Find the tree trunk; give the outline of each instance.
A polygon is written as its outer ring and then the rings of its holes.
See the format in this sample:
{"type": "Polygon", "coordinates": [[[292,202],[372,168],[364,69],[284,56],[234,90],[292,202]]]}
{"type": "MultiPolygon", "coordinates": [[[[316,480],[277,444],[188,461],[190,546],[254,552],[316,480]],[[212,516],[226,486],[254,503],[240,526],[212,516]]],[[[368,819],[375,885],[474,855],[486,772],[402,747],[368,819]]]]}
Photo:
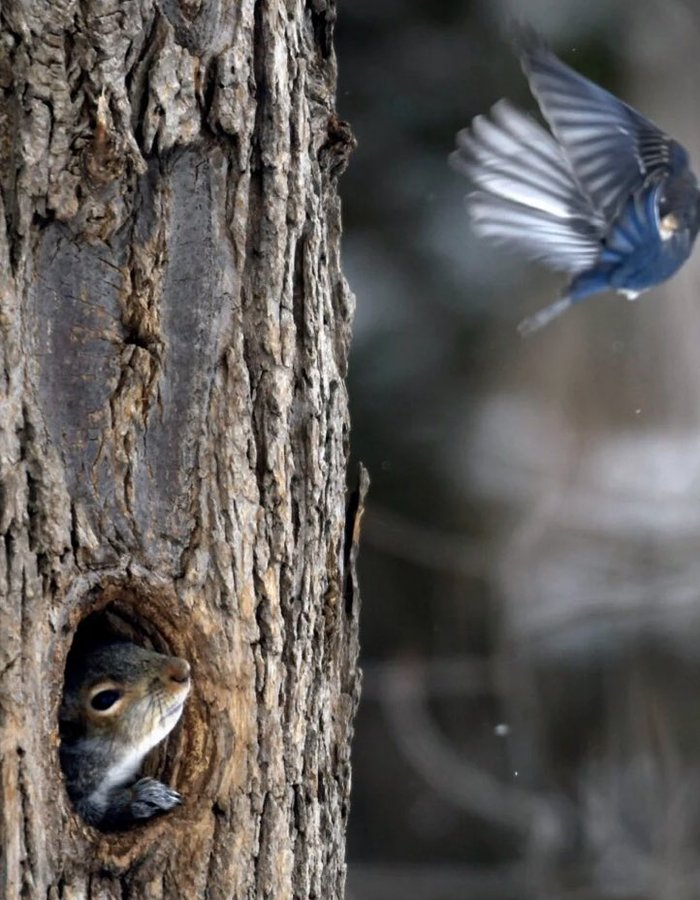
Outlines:
{"type": "Polygon", "coordinates": [[[334,113],[333,0],[4,0],[0,57],[0,723],[0,896],[56,898],[341,897],[349,785],[349,743],[357,697],[357,596],[353,559],[367,478],[347,509],[348,410],[344,384],[353,300],[340,272],[337,175],[344,167],[353,137],[334,113]],[[112,631],[189,659],[195,684],[181,723],[152,765],[186,799],[182,808],[131,831],[110,835],[93,830],[76,816],[65,793],[58,757],[58,716],[65,660],[77,630],[86,639],[112,631]]]}

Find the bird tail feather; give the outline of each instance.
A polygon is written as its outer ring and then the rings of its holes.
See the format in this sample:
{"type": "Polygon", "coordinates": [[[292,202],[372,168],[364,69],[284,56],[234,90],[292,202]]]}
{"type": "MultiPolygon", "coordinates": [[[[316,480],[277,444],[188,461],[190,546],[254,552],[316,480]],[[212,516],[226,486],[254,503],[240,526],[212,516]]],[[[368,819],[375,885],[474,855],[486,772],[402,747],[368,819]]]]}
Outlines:
{"type": "Polygon", "coordinates": [[[528,337],[548,324],[563,313],[570,308],[574,301],[568,294],[520,322],[518,326],[518,330],[522,337],[528,337]]]}

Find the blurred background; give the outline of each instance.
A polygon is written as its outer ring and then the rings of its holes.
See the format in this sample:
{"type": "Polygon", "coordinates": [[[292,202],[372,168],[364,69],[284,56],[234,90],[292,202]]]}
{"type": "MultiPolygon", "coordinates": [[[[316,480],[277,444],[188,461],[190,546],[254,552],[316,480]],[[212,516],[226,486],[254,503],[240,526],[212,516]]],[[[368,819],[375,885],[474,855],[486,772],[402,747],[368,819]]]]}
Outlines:
{"type": "Polygon", "coordinates": [[[520,318],[555,299],[561,279],[493,248],[471,235],[463,200],[469,185],[446,166],[456,131],[504,95],[528,111],[536,106],[502,33],[502,22],[513,13],[534,23],[564,60],[634,105],[685,144],[700,168],[700,7],[692,0],[346,0],[340,6],[337,36],[340,115],[351,123],[359,144],[343,182],[345,271],[358,298],[350,382],[355,459],[365,462],[373,478],[361,550],[363,691],[355,738],[348,891],[349,900],[498,900],[619,898],[626,900],[697,900],[700,892],[700,251],[672,282],[632,303],[610,296],[592,299],[525,342],[515,332],[520,318]]]}

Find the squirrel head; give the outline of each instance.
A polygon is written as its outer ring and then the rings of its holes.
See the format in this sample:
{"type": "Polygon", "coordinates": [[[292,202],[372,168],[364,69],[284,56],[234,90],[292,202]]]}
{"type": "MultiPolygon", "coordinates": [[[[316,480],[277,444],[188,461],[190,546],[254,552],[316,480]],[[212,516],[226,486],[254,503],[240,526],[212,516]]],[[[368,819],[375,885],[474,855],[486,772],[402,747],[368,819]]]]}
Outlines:
{"type": "Polygon", "coordinates": [[[110,644],[94,649],[71,662],[68,667],[60,716],[63,739],[69,743],[76,741],[110,745],[115,758],[126,755],[134,760],[141,759],[171,731],[179,719],[190,688],[190,665],[184,659],[168,656],[139,647],[131,643],[122,642],[110,644]]]}

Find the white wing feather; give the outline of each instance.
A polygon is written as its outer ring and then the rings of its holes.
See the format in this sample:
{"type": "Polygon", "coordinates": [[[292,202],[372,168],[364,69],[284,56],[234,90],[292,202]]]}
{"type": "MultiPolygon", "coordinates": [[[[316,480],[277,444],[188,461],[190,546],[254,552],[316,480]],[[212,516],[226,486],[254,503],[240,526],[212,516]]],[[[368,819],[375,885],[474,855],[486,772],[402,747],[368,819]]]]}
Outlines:
{"type": "Polygon", "coordinates": [[[499,101],[488,116],[478,116],[470,127],[457,135],[458,148],[452,156],[453,165],[472,179],[478,189],[467,198],[468,206],[475,229],[481,234],[511,247],[554,268],[573,273],[592,265],[600,251],[600,239],[606,228],[605,220],[593,207],[589,198],[581,189],[570,163],[552,136],[531,118],[518,111],[506,101],[499,101]]]}

